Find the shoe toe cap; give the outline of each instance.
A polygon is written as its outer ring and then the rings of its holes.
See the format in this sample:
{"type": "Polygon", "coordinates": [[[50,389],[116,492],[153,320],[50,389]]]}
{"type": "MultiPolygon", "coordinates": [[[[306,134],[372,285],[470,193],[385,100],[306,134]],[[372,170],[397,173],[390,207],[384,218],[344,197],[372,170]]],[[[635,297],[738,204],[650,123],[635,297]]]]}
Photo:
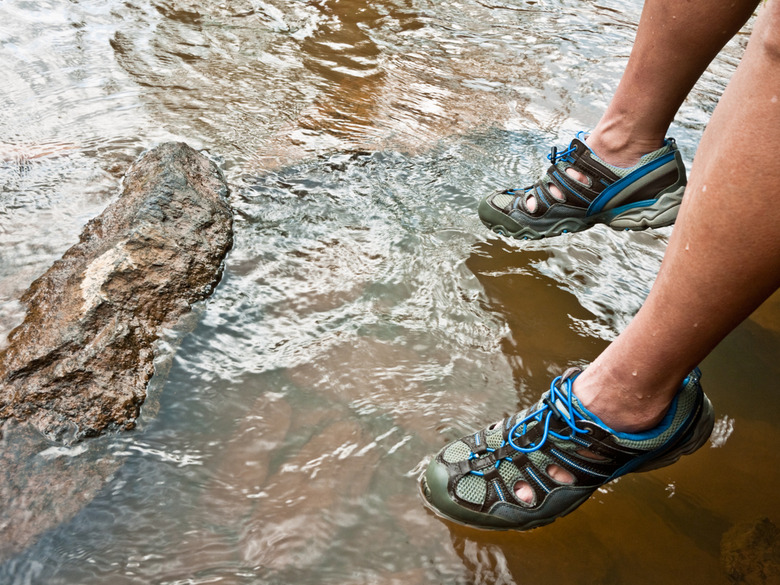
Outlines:
{"type": "Polygon", "coordinates": [[[445,465],[435,458],[429,465],[421,480],[421,486],[423,494],[428,502],[436,509],[441,510],[455,505],[449,494],[448,486],[449,480],[449,473],[445,465]]]}
{"type": "Polygon", "coordinates": [[[498,226],[506,228],[509,232],[515,232],[522,229],[522,226],[514,220],[494,202],[495,194],[486,197],[481,200],[478,207],[478,214],[481,220],[487,225],[492,228],[498,226]]]}
{"type": "Polygon", "coordinates": [[[487,529],[505,529],[513,527],[512,523],[507,521],[502,518],[479,512],[465,507],[454,500],[449,490],[450,482],[450,475],[447,466],[435,458],[427,468],[426,472],[421,479],[421,491],[430,508],[440,516],[457,523],[473,527],[487,529]]]}

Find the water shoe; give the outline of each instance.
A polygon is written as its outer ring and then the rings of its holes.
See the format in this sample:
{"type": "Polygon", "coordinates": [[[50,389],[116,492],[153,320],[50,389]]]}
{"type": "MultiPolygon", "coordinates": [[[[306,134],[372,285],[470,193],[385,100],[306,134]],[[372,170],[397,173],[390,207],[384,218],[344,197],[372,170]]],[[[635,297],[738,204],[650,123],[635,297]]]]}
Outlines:
{"type": "Polygon", "coordinates": [[[613,166],[601,160],[585,143],[583,133],[579,133],[564,152],[558,152],[555,146],[547,157],[552,163],[544,177],[532,186],[520,189],[511,189],[489,195],[480,202],[478,212],[482,222],[496,233],[521,239],[535,239],[584,230],[600,223],[619,230],[638,230],[668,226],[674,223],[687,181],[685,167],[674,139],[668,138],[661,148],[642,157],[635,167],[625,168],[613,166]],[[565,171],[570,167],[584,174],[588,182],[578,181],[565,171]],[[550,190],[551,185],[556,186],[565,199],[559,200],[550,190]]]}
{"type": "Polygon", "coordinates": [[[547,524],[577,508],[599,487],[627,473],[647,471],[669,465],[700,448],[710,436],[714,422],[712,405],[701,389],[698,368],[686,378],[662,422],[653,430],[632,434],[613,431],[580,404],[572,389],[572,383],[581,370],[572,368],[553,381],[549,390],[536,405],[502,421],[447,445],[432,460],[420,481],[421,492],[427,505],[441,517],[476,528],[525,530],[547,524]],[[525,482],[534,493],[530,503],[519,499],[514,492],[518,482],[525,482]],[[567,483],[554,479],[548,471],[551,466],[558,466],[569,472],[571,481],[567,483]]]}

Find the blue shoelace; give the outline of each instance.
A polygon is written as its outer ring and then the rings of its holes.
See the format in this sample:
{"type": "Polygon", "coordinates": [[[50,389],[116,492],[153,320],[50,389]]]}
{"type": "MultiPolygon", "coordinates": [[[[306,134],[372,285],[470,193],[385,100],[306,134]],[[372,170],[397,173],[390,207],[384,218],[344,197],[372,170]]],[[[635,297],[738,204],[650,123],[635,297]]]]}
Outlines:
{"type": "Polygon", "coordinates": [[[559,153],[557,147],[553,146],[551,150],[550,154],[547,155],[548,160],[550,160],[553,165],[557,163],[558,160],[564,160],[567,162],[573,162],[573,160],[567,157],[571,154],[576,151],[576,148],[571,146],[562,152],[559,153]]]}
{"type": "MultiPolygon", "coordinates": [[[[573,381],[570,377],[564,380],[560,376],[555,378],[551,384],[549,395],[543,399],[542,404],[539,408],[514,424],[509,431],[506,441],[502,441],[498,449],[508,444],[515,450],[521,453],[528,453],[536,451],[542,448],[550,436],[563,440],[577,440],[576,435],[581,434],[587,434],[589,430],[579,428],[573,415],[576,412],[574,408],[574,397],[572,387],[573,381]],[[541,438],[537,443],[533,443],[526,447],[518,446],[515,441],[526,434],[528,425],[533,422],[544,425],[541,438]],[[566,423],[570,430],[569,434],[561,434],[550,430],[550,421],[554,416],[566,423]],[[555,405],[561,401],[565,407],[565,413],[555,405]]],[[[503,460],[510,461],[513,459],[509,456],[496,461],[495,465],[496,469],[503,460]]],[[[473,470],[468,473],[480,476],[485,474],[480,471],[473,470]]],[[[495,452],[497,450],[487,447],[487,453],[495,452]]],[[[474,459],[478,456],[472,453],[468,459],[474,459]]],[[[475,441],[479,444],[478,432],[475,436],[475,441]]],[[[511,417],[507,421],[507,425],[512,421],[511,417]]]]}
{"type": "MultiPolygon", "coordinates": [[[[576,148],[571,145],[568,148],[562,152],[559,153],[557,147],[553,146],[550,154],[547,155],[548,161],[549,159],[554,166],[560,159],[566,162],[574,163],[573,159],[567,157],[576,151],[576,148]]],[[[576,138],[584,143],[586,136],[586,132],[580,131],[576,133],[576,138]]]]}
{"type": "MultiPolygon", "coordinates": [[[[569,156],[576,151],[576,147],[572,146],[570,142],[570,146],[561,152],[559,152],[557,147],[553,146],[550,153],[547,155],[547,159],[554,165],[559,161],[574,163],[574,160],[569,156]]],[[[514,195],[527,192],[535,186],[532,185],[521,189],[507,189],[505,192],[510,195],[514,195]]],[[[577,131],[576,138],[584,142],[587,135],[585,131],[577,131]]]]}

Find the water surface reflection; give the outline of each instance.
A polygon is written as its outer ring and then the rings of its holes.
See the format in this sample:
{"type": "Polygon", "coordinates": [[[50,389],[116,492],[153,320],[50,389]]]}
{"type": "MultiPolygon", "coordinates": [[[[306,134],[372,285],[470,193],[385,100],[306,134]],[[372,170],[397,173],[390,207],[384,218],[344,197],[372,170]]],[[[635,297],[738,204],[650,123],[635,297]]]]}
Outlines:
{"type": "MultiPolygon", "coordinates": [[[[589,362],[624,327],[651,287],[670,230],[626,235],[600,228],[542,243],[511,243],[488,234],[475,217],[476,198],[486,191],[541,172],[548,145],[595,123],[622,71],[639,11],[639,2],[362,0],[190,2],[185,0],[63,3],[11,0],[0,5],[2,78],[8,90],[0,141],[15,147],[51,143],[69,146],[55,155],[0,163],[0,332],[3,338],[22,315],[17,299],[32,279],[76,241],[81,227],[113,198],[122,169],[144,148],[165,138],[183,139],[219,158],[231,183],[237,242],[216,293],[160,345],[157,373],[137,432],[91,440],[78,454],[33,445],[24,465],[58,471],[89,466],[85,503],[69,507],[57,473],[38,515],[52,520],[0,566],[1,583],[558,583],[678,583],[727,583],[718,561],[719,537],[732,523],[764,514],[780,519],[773,495],[776,425],[773,418],[780,337],[765,318],[747,322],[705,362],[705,385],[718,410],[723,431],[717,443],[672,467],[605,487],[575,514],[527,535],[476,532],[442,523],[421,507],[414,480],[431,453],[469,429],[530,404],[563,367],[589,362]],[[769,407],[755,410],[757,395],[769,407]]],[[[706,119],[744,41],[740,37],[708,72],[681,113],[674,132],[689,161],[706,119]]]]}

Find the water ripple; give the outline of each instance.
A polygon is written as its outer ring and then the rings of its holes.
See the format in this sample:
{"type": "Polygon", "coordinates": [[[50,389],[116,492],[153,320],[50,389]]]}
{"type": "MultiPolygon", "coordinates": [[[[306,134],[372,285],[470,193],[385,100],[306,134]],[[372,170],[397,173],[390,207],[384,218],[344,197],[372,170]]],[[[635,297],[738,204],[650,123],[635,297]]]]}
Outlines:
{"type": "MultiPolygon", "coordinates": [[[[1,583],[378,583],[571,582],[587,574],[600,583],[624,574],[639,582],[659,581],[658,571],[670,565],[670,579],[691,569],[709,584],[722,577],[711,544],[724,525],[773,502],[770,457],[755,445],[773,445],[774,428],[737,389],[748,382],[770,390],[778,337],[754,324],[726,341],[706,390],[725,402],[731,416],[720,418],[718,447],[646,480],[609,486],[574,516],[532,535],[466,536],[423,511],[414,482],[425,462],[447,441],[532,403],[564,367],[587,364],[624,328],[651,288],[670,232],[620,233],[600,228],[541,242],[510,242],[485,230],[474,213],[478,198],[495,189],[528,184],[545,170],[548,148],[595,124],[622,74],[641,8],[641,2],[558,0],[328,0],[305,2],[289,0],[150,0],[73,2],[9,0],[0,4],[0,79],[6,91],[0,118],[0,330],[2,338],[22,315],[20,292],[76,239],[82,226],[116,195],[123,170],[145,147],[165,139],[183,139],[219,159],[231,184],[236,238],[216,293],[159,344],[156,374],[136,432],[93,440],[84,452],[63,451],[38,439],[25,465],[53,473],[52,488],[83,491],[74,506],[50,496],[52,529],[0,568],[1,583]],[[674,520],[694,514],[710,536],[701,537],[674,520]],[[723,469],[728,487],[698,467],[723,469]],[[578,549],[577,571],[558,559],[578,549]],[[733,498],[749,491],[765,498],[733,498]],[[629,551],[612,558],[604,549],[629,551]]],[[[704,125],[745,44],[741,34],[710,68],[685,104],[672,131],[690,162],[704,125]]]]}

